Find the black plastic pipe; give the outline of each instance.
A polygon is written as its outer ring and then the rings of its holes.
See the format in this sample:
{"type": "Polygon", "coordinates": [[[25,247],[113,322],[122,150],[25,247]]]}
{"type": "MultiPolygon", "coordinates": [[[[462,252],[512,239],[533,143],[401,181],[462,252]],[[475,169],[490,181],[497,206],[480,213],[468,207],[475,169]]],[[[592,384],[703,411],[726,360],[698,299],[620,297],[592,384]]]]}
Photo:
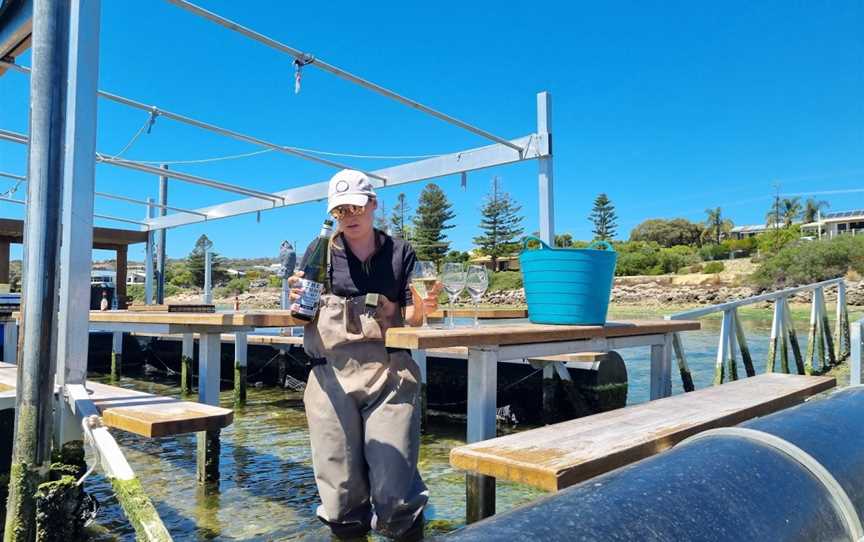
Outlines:
{"type": "Polygon", "coordinates": [[[864,387],[853,387],[735,427],[708,431],[683,442],[671,450],[582,483],[512,511],[475,523],[446,537],[448,541],[560,540],[575,541],[822,541],[855,540],[862,536],[860,518],[864,510],[864,387]]]}

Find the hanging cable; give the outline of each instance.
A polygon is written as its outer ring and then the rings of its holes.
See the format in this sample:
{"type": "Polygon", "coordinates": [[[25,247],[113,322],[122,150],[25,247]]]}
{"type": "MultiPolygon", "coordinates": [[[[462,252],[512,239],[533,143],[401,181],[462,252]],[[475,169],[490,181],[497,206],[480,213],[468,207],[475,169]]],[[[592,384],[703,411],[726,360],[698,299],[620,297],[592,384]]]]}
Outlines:
{"type": "Polygon", "coordinates": [[[137,140],[144,132],[146,130],[147,134],[150,134],[155,121],[159,114],[158,110],[154,106],[150,111],[147,119],[145,122],[137,131],[129,141],[121,150],[110,158],[119,158],[134,145],[137,140]]]}

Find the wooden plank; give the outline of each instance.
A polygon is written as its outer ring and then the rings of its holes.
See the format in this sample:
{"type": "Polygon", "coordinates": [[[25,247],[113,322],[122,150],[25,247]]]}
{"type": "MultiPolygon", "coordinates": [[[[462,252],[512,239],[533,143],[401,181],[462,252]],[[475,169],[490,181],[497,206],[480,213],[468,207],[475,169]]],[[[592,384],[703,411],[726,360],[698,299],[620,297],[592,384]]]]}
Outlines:
{"type": "MultiPolygon", "coordinates": [[[[147,231],[119,229],[115,228],[93,227],[93,240],[94,248],[111,247],[122,246],[146,242],[147,238],[147,231]]],[[[0,237],[6,238],[15,243],[23,243],[23,220],[3,218],[0,218],[0,237]]]]}
{"type": "Polygon", "coordinates": [[[835,386],[834,377],[813,377],[772,373],[748,378],[726,384],[548,426],[454,448],[450,455],[450,464],[459,469],[555,491],[663,451],[689,436],[708,429],[732,425],[795,405],[812,395],[835,386]]]}
{"type": "Polygon", "coordinates": [[[603,326],[580,326],[535,324],[529,323],[494,325],[476,327],[458,327],[453,329],[415,328],[406,327],[389,329],[386,338],[386,346],[413,349],[424,349],[461,346],[505,345],[550,342],[599,338],[608,338],[667,333],[701,329],[699,321],[679,321],[646,321],[610,322],[603,326]]]}
{"type": "Polygon", "coordinates": [[[142,304],[132,304],[127,309],[132,312],[167,312],[198,313],[216,313],[215,305],[211,304],[154,304],[150,305],[142,304]]]}
{"type": "MultiPolygon", "coordinates": [[[[493,319],[526,318],[528,317],[527,309],[513,308],[480,308],[477,315],[481,319],[493,319]]],[[[474,314],[474,310],[470,308],[459,308],[453,309],[446,308],[435,311],[427,316],[428,318],[437,319],[448,317],[452,314],[456,317],[468,317],[473,318],[474,314]]]]}
{"type": "MultiPolygon", "coordinates": [[[[89,398],[97,408],[106,426],[153,438],[192,432],[214,430],[223,428],[233,423],[233,410],[192,402],[182,401],[169,397],[159,396],[119,387],[88,381],[86,387],[89,393],[89,398]]],[[[0,385],[15,388],[17,377],[16,365],[0,363],[0,385]]]]}
{"type": "Polygon", "coordinates": [[[221,327],[229,326],[252,327],[289,327],[298,325],[291,316],[289,311],[274,310],[270,311],[236,311],[212,313],[203,313],[151,312],[119,311],[90,311],[90,322],[130,323],[151,324],[168,324],[221,327]]]}

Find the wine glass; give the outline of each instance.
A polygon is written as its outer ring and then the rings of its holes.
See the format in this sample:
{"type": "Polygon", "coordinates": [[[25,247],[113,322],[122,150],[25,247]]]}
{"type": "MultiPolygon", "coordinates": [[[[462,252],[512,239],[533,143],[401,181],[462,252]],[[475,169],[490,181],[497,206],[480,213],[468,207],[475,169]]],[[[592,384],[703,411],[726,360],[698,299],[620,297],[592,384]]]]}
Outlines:
{"type": "Polygon", "coordinates": [[[487,289],[489,280],[487,267],[483,266],[473,265],[468,267],[466,275],[466,288],[474,303],[475,310],[474,315],[474,326],[479,328],[479,320],[478,316],[480,300],[487,289]]]}
{"type": "Polygon", "coordinates": [[[449,328],[455,328],[454,309],[455,311],[455,302],[458,297],[465,288],[466,276],[466,270],[464,264],[460,263],[445,263],[442,270],[442,280],[444,289],[448,295],[450,309],[449,320],[449,328]]]}
{"type": "MultiPolygon", "coordinates": [[[[421,298],[425,299],[430,291],[434,288],[437,281],[437,273],[434,262],[424,261],[416,261],[411,276],[411,284],[417,293],[421,298]]],[[[425,309],[421,307],[423,313],[422,328],[428,328],[427,318],[425,313],[425,309]]]]}

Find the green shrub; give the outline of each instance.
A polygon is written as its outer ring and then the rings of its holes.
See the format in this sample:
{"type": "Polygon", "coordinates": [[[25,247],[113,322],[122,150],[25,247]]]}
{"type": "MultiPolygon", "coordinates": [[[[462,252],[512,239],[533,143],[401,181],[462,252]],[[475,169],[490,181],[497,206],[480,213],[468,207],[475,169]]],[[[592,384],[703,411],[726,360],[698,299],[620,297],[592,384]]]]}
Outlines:
{"type": "Polygon", "coordinates": [[[269,288],[270,287],[281,288],[282,286],[282,278],[276,275],[269,275],[267,279],[269,288]]]}
{"type": "Polygon", "coordinates": [[[165,297],[170,297],[178,294],[181,292],[181,288],[180,288],[175,285],[170,283],[166,283],[164,289],[164,293],[165,297]]]}
{"type": "Polygon", "coordinates": [[[704,265],[703,272],[707,274],[714,274],[722,272],[726,268],[723,262],[716,261],[712,261],[704,265]]]}
{"type": "Polygon", "coordinates": [[[800,229],[797,225],[787,228],[771,229],[757,236],[756,239],[760,252],[775,254],[787,246],[800,241],[800,229]]]}
{"type": "Polygon", "coordinates": [[[127,298],[132,301],[138,303],[143,303],[144,299],[144,284],[132,284],[127,286],[127,298]]]}
{"type": "Polygon", "coordinates": [[[700,256],[703,261],[709,261],[720,260],[728,258],[730,254],[730,249],[722,244],[710,244],[702,247],[699,252],[700,256]]]}
{"type": "Polygon", "coordinates": [[[228,293],[236,295],[242,293],[246,292],[249,288],[250,284],[248,278],[235,277],[230,280],[224,287],[228,293]]]}
{"type": "Polygon", "coordinates": [[[852,236],[841,236],[828,240],[789,243],[775,254],[764,257],[759,267],[751,278],[753,283],[763,288],[779,288],[816,282],[845,275],[850,269],[859,273],[864,273],[864,237],[852,236]]]}
{"type": "Polygon", "coordinates": [[[523,287],[522,273],[518,271],[501,271],[490,274],[490,278],[489,291],[513,290],[518,289],[523,287]]]}
{"type": "Polygon", "coordinates": [[[733,239],[727,240],[722,243],[730,252],[734,256],[749,256],[758,249],[758,241],[756,237],[749,237],[742,239],[733,239]]]}

